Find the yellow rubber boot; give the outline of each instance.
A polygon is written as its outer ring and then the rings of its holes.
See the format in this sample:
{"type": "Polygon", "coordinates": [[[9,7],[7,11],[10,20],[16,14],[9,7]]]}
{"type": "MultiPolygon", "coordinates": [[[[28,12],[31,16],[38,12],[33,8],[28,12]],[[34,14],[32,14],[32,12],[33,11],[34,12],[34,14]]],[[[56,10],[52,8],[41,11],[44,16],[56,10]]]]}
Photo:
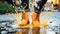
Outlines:
{"type": "Polygon", "coordinates": [[[32,15],[32,23],[33,27],[39,27],[40,23],[39,18],[39,14],[38,14],[34,12],[32,15]]]}
{"type": "Polygon", "coordinates": [[[29,22],[28,16],[28,12],[22,12],[22,17],[21,15],[22,19],[21,22],[18,23],[19,26],[24,26],[28,24],[29,22]]]}

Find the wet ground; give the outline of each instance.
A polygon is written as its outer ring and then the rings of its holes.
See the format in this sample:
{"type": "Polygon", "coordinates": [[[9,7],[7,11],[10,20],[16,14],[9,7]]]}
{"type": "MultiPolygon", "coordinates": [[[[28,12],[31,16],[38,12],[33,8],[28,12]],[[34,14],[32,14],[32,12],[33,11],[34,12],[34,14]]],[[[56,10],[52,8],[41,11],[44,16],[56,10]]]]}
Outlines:
{"type": "MultiPolygon", "coordinates": [[[[56,32],[60,32],[60,29],[58,28],[60,26],[60,21],[59,21],[60,20],[60,12],[53,12],[52,15],[49,15],[49,12],[42,12],[42,14],[41,14],[41,23],[43,23],[44,14],[47,18],[48,19],[48,24],[49,24],[49,26],[51,26],[51,28],[49,27],[49,28],[48,27],[46,31],[44,30],[44,28],[40,28],[38,27],[38,28],[22,28],[22,29],[21,28],[11,28],[10,26],[14,24],[16,24],[16,20],[15,19],[14,16],[16,16],[16,14],[10,14],[10,15],[0,15],[0,21],[6,21],[2,23],[0,22],[0,32],[1,32],[1,34],[7,34],[8,33],[8,34],[49,34],[49,31],[50,33],[56,33],[56,32]],[[55,30],[54,30],[54,27],[55,27],[55,30]],[[50,22],[52,22],[51,24],[50,22]],[[54,26],[54,27],[53,26],[54,26]],[[56,27],[55,26],[56,26],[56,27]]],[[[30,25],[32,23],[32,19],[31,18],[32,13],[29,12],[29,20],[30,20],[30,25]]],[[[20,21],[21,20],[21,17],[20,17],[21,14],[20,13],[18,14],[18,19],[20,21]]],[[[15,26],[16,27],[16,26],[15,26]]]]}

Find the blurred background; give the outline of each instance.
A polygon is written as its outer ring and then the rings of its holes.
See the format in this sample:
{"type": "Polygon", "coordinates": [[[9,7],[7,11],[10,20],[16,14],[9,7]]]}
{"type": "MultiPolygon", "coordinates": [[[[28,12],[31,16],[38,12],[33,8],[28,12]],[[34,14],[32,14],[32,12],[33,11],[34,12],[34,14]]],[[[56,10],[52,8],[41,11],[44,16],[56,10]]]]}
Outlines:
{"type": "MultiPolygon", "coordinates": [[[[38,1],[36,0],[0,0],[0,34],[17,34],[21,33],[19,34],[24,34],[24,32],[27,34],[27,33],[28,32],[28,34],[34,34],[36,32],[38,32],[36,34],[60,34],[60,0],[48,0],[44,6],[43,8],[44,8],[40,15],[40,21],[42,25],[44,22],[44,20],[47,21],[48,26],[47,26],[45,31],[44,27],[40,26],[40,28],[35,30],[36,29],[30,28],[29,29],[23,28],[25,29],[19,28],[14,28],[17,26],[11,26],[14,25],[18,22],[16,20],[17,18],[19,23],[21,20],[21,12],[26,9],[28,13],[29,17],[29,21],[33,19],[31,18],[33,11],[34,13],[34,7],[33,9],[34,5],[34,2],[38,1]],[[22,8],[25,8],[21,6],[25,6],[22,4],[25,2],[27,3],[27,5],[25,9],[22,8]],[[24,31],[28,31],[26,32],[24,31]],[[36,31],[36,30],[37,30],[38,31],[36,31]],[[22,33],[21,32],[22,30],[22,33]],[[34,31],[35,32],[33,32],[33,31],[34,31]]],[[[31,22],[30,24],[32,24],[31,22]]]]}

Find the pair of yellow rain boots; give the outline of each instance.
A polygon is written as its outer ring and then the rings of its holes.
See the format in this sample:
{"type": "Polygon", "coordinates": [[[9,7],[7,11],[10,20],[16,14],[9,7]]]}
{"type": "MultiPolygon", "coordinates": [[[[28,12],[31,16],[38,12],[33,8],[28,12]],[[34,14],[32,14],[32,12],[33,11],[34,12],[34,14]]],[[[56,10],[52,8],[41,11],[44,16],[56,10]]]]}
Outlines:
{"type": "MultiPolygon", "coordinates": [[[[22,12],[22,19],[20,23],[18,23],[18,26],[23,26],[27,27],[31,26],[29,23],[29,19],[28,12],[22,12]]],[[[39,14],[38,14],[34,12],[33,11],[32,18],[32,27],[39,27],[40,23],[39,16],[39,14]]]]}

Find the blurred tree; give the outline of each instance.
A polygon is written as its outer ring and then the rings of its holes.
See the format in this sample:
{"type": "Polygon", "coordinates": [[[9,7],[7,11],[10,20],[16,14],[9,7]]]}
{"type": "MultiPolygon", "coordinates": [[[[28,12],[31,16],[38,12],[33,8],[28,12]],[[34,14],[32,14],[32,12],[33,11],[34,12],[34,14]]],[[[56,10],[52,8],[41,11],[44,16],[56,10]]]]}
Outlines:
{"type": "Polygon", "coordinates": [[[14,13],[15,12],[15,8],[12,8],[14,7],[7,3],[0,2],[0,13],[4,13],[3,14],[7,12],[11,12],[14,13]]]}

